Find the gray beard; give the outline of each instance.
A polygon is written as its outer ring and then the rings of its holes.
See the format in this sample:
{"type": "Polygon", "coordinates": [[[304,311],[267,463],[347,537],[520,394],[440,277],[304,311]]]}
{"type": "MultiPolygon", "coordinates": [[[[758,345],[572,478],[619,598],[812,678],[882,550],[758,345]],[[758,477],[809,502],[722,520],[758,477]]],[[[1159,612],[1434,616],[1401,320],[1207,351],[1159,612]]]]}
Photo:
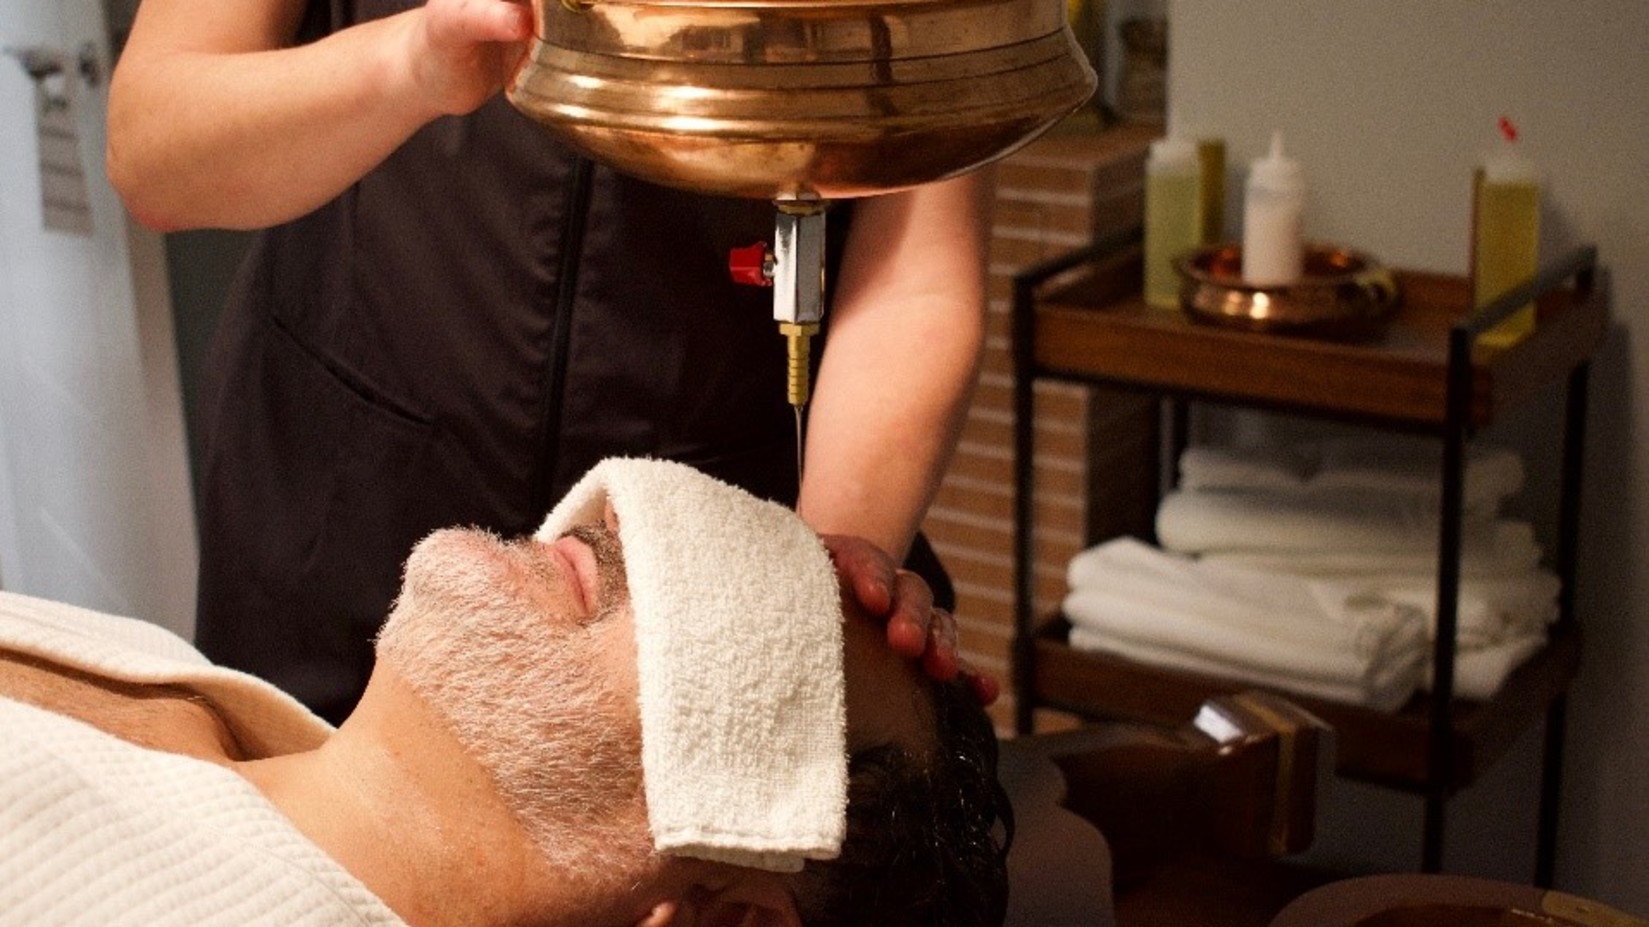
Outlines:
{"type": "Polygon", "coordinates": [[[513,570],[507,573],[439,542],[440,532],[420,544],[408,560],[402,592],[378,638],[377,653],[441,717],[464,748],[493,777],[500,795],[547,863],[562,874],[605,882],[632,872],[652,855],[642,788],[638,713],[594,672],[595,628],[605,614],[583,628],[563,616],[547,616],[519,592],[518,583],[533,581],[513,570]]]}

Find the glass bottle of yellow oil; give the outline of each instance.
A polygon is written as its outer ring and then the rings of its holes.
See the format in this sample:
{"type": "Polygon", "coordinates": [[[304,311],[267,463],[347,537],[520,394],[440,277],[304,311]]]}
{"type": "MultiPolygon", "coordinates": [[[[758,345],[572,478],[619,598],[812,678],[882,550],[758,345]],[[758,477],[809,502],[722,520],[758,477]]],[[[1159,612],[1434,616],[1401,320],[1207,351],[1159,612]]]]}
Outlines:
{"type": "Polygon", "coordinates": [[[1181,281],[1173,261],[1201,243],[1203,231],[1202,202],[1200,188],[1202,169],[1196,145],[1188,140],[1169,137],[1152,142],[1146,166],[1144,241],[1144,295],[1147,305],[1161,309],[1178,309],[1180,302],[1181,281]]]}
{"type": "MultiPolygon", "coordinates": [[[[1532,277],[1538,268],[1539,248],[1540,180],[1534,164],[1518,149],[1516,130],[1507,119],[1501,119],[1502,144],[1498,150],[1484,159],[1474,176],[1472,267],[1474,305],[1482,307],[1532,277]]],[[[1535,328],[1535,308],[1533,303],[1523,306],[1480,337],[1479,343],[1494,347],[1508,347],[1530,334],[1535,328]]]]}
{"type": "Polygon", "coordinates": [[[1224,215],[1226,148],[1222,137],[1206,137],[1198,140],[1197,147],[1200,170],[1199,188],[1202,216],[1201,244],[1212,244],[1220,241],[1224,235],[1224,215]]]}

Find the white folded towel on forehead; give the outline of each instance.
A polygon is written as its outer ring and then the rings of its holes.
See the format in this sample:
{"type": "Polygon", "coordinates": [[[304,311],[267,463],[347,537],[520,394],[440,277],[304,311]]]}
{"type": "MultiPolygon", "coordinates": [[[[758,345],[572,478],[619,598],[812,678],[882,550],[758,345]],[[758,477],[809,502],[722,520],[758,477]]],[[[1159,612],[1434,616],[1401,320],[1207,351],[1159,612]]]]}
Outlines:
{"type": "Polygon", "coordinates": [[[609,500],[617,514],[635,623],[644,781],[650,826],[657,851],[783,872],[799,871],[805,859],[834,859],[845,836],[847,767],[841,610],[833,565],[819,538],[791,511],[674,462],[611,458],[592,469],[552,511],[537,536],[550,540],[576,525],[599,521],[609,500]]]}

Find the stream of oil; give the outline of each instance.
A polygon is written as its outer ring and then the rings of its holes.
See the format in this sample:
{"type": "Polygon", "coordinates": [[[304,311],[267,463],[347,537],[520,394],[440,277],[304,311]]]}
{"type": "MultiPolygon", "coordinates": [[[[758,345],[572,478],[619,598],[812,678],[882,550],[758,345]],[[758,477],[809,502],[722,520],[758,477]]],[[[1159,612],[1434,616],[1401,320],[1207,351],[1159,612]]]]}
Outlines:
{"type": "Polygon", "coordinates": [[[803,471],[804,449],[804,416],[803,407],[796,404],[793,408],[795,417],[796,433],[796,465],[798,481],[796,485],[800,486],[803,471]]]}

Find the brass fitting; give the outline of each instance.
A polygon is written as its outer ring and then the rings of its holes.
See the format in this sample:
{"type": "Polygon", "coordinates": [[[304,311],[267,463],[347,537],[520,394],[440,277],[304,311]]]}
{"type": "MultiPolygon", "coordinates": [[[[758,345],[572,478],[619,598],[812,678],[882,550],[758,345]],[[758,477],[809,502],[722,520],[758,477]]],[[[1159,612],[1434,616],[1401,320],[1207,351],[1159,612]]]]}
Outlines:
{"type": "Polygon", "coordinates": [[[810,395],[810,344],[812,336],[819,330],[820,324],[815,322],[806,323],[780,322],[778,326],[780,334],[786,338],[787,348],[787,397],[790,404],[798,409],[805,407],[810,395]]]}

